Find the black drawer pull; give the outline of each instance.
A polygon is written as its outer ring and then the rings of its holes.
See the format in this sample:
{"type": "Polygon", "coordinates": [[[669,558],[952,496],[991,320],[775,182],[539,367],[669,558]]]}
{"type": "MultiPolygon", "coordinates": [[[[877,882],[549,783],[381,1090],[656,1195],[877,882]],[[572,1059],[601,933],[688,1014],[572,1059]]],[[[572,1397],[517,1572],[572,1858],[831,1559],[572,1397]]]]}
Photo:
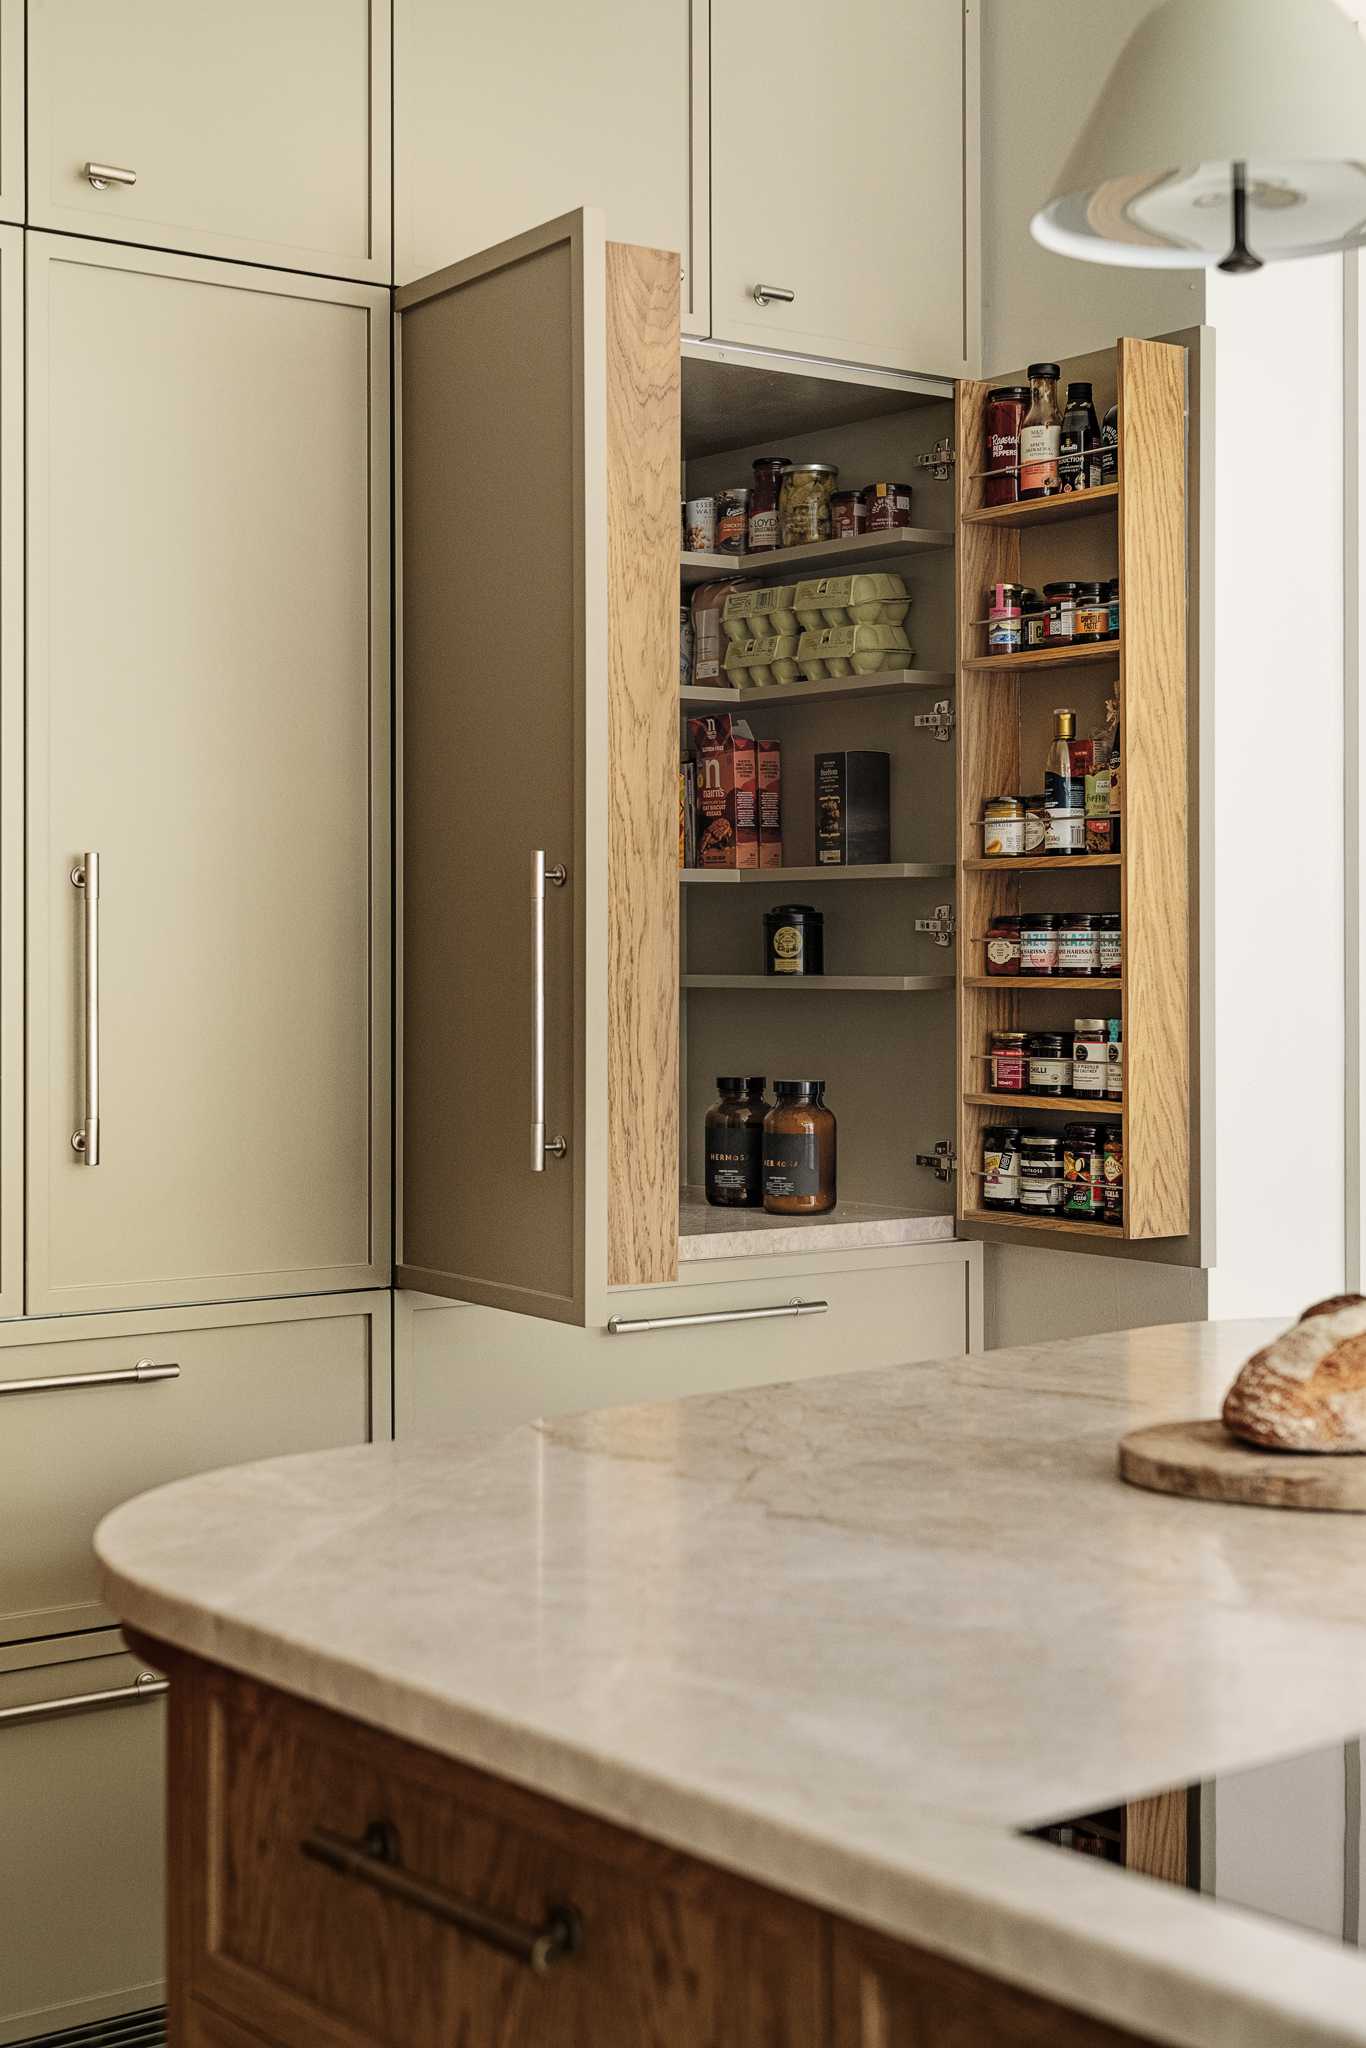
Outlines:
{"type": "Polygon", "coordinates": [[[536,1974],[545,1975],[553,1964],[582,1951],[582,1925],[578,1914],[568,1906],[549,1909],[542,1929],[529,1928],[457,1898],[403,1869],[397,1830],[390,1821],[372,1821],[358,1842],[323,1828],[314,1828],[299,1845],[304,1854],[342,1875],[353,1877],[440,1920],[529,1966],[536,1974]]]}

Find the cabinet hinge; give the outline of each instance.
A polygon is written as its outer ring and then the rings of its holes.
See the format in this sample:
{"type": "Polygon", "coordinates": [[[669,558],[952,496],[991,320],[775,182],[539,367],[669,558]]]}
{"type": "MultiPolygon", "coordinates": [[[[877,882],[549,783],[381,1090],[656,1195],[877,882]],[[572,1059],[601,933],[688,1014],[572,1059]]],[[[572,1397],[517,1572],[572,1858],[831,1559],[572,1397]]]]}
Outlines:
{"type": "Polygon", "coordinates": [[[937,481],[948,482],[957,459],[951,440],[946,437],[940,439],[929,452],[916,455],[916,466],[930,471],[937,481]]]}
{"type": "Polygon", "coordinates": [[[916,1154],[915,1159],[916,1165],[932,1170],[940,1182],[949,1182],[956,1173],[958,1162],[956,1148],[952,1140],[937,1141],[933,1154],[916,1154]]]}
{"type": "Polygon", "coordinates": [[[956,918],[952,905],[944,904],[937,907],[929,918],[919,918],[914,921],[915,932],[932,934],[936,946],[947,948],[953,944],[956,928],[956,918]]]}
{"type": "Polygon", "coordinates": [[[932,730],[936,742],[949,743],[955,727],[955,714],[949,699],[937,700],[931,712],[916,714],[914,718],[915,729],[932,730]]]}

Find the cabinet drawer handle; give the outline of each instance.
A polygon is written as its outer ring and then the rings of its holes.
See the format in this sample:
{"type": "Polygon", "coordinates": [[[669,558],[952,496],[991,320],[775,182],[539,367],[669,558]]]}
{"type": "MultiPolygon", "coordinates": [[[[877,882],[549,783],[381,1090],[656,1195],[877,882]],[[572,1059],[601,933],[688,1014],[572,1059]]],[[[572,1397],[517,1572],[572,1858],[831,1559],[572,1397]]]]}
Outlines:
{"type": "Polygon", "coordinates": [[[103,1709],[133,1706],[163,1695],[169,1691],[169,1681],[150,1672],[144,1672],[128,1686],[34,1703],[0,1710],[0,1728],[57,1719],[103,1709]]]}
{"type": "Polygon", "coordinates": [[[303,1853],[341,1875],[357,1878],[383,1893],[427,1913],[524,1964],[541,1976],[562,1959],[579,1954],[584,1943],[580,1916],[570,1907],[549,1908],[544,1926],[535,1930],[462,1900],[403,1869],[397,1828],[390,1821],[371,1821],[359,1842],[322,1828],[313,1828],[300,1844],[303,1853]]]}
{"type": "Polygon", "coordinates": [[[643,1319],[609,1318],[607,1332],[615,1336],[637,1334],[660,1330],[698,1327],[796,1317],[828,1313],[829,1303],[825,1300],[804,1301],[795,1299],[785,1304],[758,1308],[643,1319]]]}
{"type": "Polygon", "coordinates": [[[759,283],[754,286],[752,294],[755,303],[762,307],[774,303],[794,304],[796,295],[794,291],[788,288],[759,283]]]}
{"type": "Polygon", "coordinates": [[[84,174],[93,190],[103,191],[113,184],[131,187],[137,183],[137,173],[131,169],[88,161],[84,166],[84,174]]]}
{"type": "Polygon", "coordinates": [[[556,887],[565,887],[568,872],[562,863],[547,869],[544,850],[535,850],[531,856],[532,953],[532,1072],[531,1171],[543,1173],[547,1156],[563,1159],[567,1153],[567,1140],[559,1135],[547,1141],[545,1134],[545,894],[547,882],[556,887]]]}
{"type": "Polygon", "coordinates": [[[178,1379],[181,1368],[177,1362],[157,1364],[147,1360],[141,1360],[129,1368],[80,1374],[24,1378],[0,1381],[0,1397],[15,1395],[118,1385],[133,1385],[178,1379]]]}
{"type": "Polygon", "coordinates": [[[71,1146],[87,1167],[99,1165],[99,854],[88,850],[80,862],[70,870],[70,882],[82,894],[84,913],[84,1106],[82,1123],[71,1136],[71,1146]]]}

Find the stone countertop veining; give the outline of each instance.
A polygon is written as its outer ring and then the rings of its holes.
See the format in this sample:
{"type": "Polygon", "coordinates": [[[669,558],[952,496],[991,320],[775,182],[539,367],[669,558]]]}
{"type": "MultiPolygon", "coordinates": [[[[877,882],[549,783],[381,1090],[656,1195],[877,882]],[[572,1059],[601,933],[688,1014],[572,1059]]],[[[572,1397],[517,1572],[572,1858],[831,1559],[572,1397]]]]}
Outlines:
{"type": "Polygon", "coordinates": [[[1115,1478],[1115,1439],[1133,1424],[1213,1412],[1240,1362],[1276,1325],[1171,1326],[560,1419],[508,1432],[293,1456],[178,1482],[115,1510],[96,1536],[106,1600],[130,1626],[1157,2039],[1196,2048],[1366,2044],[1366,1958],[1306,1933],[1018,1837],[1030,1825],[1344,1739],[1366,1726],[1366,1519],[1217,1506],[1133,1491],[1115,1478]]]}
{"type": "Polygon", "coordinates": [[[952,1241],[956,1229],[952,1213],[843,1202],[825,1216],[786,1217],[753,1210],[710,1207],[701,1188],[686,1187],[681,1191],[679,1254],[681,1263],[739,1257],[879,1248],[952,1241]]]}

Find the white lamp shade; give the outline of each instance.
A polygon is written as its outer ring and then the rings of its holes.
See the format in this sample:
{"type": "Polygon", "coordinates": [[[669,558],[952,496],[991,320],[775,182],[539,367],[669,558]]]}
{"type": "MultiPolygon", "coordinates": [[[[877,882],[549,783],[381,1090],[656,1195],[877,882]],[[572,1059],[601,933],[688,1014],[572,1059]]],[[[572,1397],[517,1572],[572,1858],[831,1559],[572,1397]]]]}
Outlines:
{"type": "Polygon", "coordinates": [[[1231,250],[1235,166],[1244,167],[1247,241],[1258,258],[1269,261],[1366,244],[1366,42],[1335,0],[1166,0],[1139,25],[1119,57],[1049,200],[1031,222],[1035,239],[1052,250],[1087,260],[1138,267],[1196,268],[1221,262],[1231,250]]]}

